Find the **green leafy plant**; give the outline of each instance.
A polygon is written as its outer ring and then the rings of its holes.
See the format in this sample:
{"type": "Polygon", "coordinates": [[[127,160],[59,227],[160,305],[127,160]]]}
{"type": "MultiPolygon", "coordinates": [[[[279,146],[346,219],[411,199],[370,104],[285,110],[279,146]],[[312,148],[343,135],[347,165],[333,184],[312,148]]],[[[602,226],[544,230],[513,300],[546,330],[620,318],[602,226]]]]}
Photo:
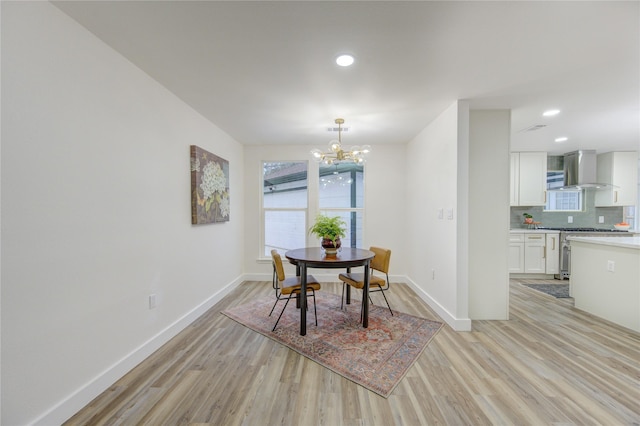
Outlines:
{"type": "Polygon", "coordinates": [[[533,217],[533,216],[527,213],[523,213],[523,216],[528,219],[534,218],[533,217]]]}
{"type": "Polygon", "coordinates": [[[335,244],[336,240],[346,234],[346,224],[339,216],[331,217],[323,215],[318,215],[314,224],[309,230],[309,233],[317,236],[322,239],[330,239],[335,244]]]}

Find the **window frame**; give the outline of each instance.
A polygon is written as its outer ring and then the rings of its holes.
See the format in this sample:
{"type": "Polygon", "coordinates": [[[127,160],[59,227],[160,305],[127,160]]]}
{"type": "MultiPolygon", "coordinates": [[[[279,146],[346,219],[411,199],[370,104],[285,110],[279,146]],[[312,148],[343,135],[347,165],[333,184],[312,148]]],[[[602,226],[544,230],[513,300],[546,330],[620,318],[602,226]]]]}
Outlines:
{"type": "MultiPolygon", "coordinates": [[[[271,262],[271,258],[264,254],[266,225],[265,222],[266,211],[306,211],[305,217],[306,229],[310,227],[312,222],[318,214],[325,212],[329,213],[334,212],[350,212],[355,211],[361,214],[362,218],[362,232],[361,239],[364,248],[365,243],[366,202],[366,162],[363,166],[363,176],[362,180],[363,194],[362,207],[356,208],[319,208],[319,195],[320,185],[319,172],[320,170],[319,163],[304,159],[268,160],[263,159],[259,163],[260,170],[259,177],[259,202],[260,216],[258,252],[258,262],[263,263],[271,262]],[[284,163],[307,163],[307,208],[264,208],[263,188],[264,182],[264,163],[277,163],[279,162],[284,163]]],[[[311,237],[308,232],[305,232],[305,246],[308,247],[315,245],[311,241],[311,237]]]]}
{"type": "MultiPolygon", "coordinates": [[[[318,183],[316,187],[317,188],[318,214],[324,214],[328,215],[346,213],[355,213],[356,215],[360,214],[362,218],[362,230],[361,241],[364,246],[365,224],[366,187],[366,163],[360,165],[362,168],[362,207],[320,207],[320,187],[321,183],[320,178],[320,169],[321,163],[318,167],[317,175],[318,177],[318,183]]],[[[356,233],[356,244],[358,239],[356,233]]]]}
{"type": "Polygon", "coordinates": [[[543,212],[547,212],[551,213],[556,212],[560,213],[567,212],[583,212],[585,208],[585,195],[583,189],[577,190],[563,190],[555,188],[551,188],[550,185],[549,179],[552,173],[558,174],[564,172],[561,170],[548,170],[547,175],[546,182],[547,200],[543,208],[543,212]],[[557,193],[561,193],[565,194],[574,193],[578,194],[578,209],[547,209],[547,207],[551,202],[552,196],[557,193]]]}
{"type": "MultiPolygon", "coordinates": [[[[260,225],[260,233],[258,251],[258,261],[271,261],[271,258],[264,253],[266,244],[266,212],[279,211],[304,212],[305,222],[305,230],[309,225],[310,191],[310,177],[311,173],[310,168],[311,163],[307,160],[300,160],[293,159],[289,160],[261,160],[259,177],[260,181],[259,187],[260,225]],[[306,207],[264,207],[264,168],[266,163],[302,163],[306,164],[307,179],[306,196],[306,207]]],[[[305,244],[308,245],[308,235],[305,235],[305,244]]]]}

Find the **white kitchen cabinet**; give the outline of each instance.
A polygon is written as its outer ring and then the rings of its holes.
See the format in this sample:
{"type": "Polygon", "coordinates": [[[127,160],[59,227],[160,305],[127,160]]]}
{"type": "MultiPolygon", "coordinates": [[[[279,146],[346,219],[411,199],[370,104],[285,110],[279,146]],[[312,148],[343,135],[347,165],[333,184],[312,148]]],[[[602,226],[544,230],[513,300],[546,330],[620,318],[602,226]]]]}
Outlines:
{"type": "Polygon", "coordinates": [[[508,273],[524,273],[524,243],[525,239],[523,233],[510,233],[509,244],[509,260],[508,273]]]}
{"type": "Polygon", "coordinates": [[[545,233],[545,264],[546,274],[560,274],[560,258],[559,237],[559,233],[545,233]]]}
{"type": "Polygon", "coordinates": [[[525,234],[524,263],[524,273],[546,273],[545,251],[546,241],[546,234],[542,233],[537,233],[535,234],[525,234]]]}
{"type": "Polygon", "coordinates": [[[509,243],[508,272],[515,274],[532,274],[555,275],[560,273],[560,253],[559,232],[511,232],[509,238],[509,243]]]}
{"type": "Polygon", "coordinates": [[[546,206],[547,157],[547,152],[520,152],[518,153],[511,153],[510,202],[512,206],[546,206]]]}
{"type": "Polygon", "coordinates": [[[519,153],[511,153],[510,156],[510,206],[519,206],[519,153]]]}
{"type": "Polygon", "coordinates": [[[595,207],[622,206],[631,206],[636,204],[637,200],[638,172],[638,152],[610,152],[597,155],[597,179],[598,183],[607,183],[615,187],[597,190],[595,196],[595,207]]]}

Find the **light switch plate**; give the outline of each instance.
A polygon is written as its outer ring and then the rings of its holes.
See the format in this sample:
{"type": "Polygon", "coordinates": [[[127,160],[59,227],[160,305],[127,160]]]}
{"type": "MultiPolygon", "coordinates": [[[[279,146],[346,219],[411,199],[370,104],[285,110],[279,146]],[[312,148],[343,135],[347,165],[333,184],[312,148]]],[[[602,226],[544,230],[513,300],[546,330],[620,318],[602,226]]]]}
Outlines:
{"type": "Polygon", "coordinates": [[[604,224],[604,216],[599,216],[598,219],[598,223],[602,224],[603,222],[604,224]]]}
{"type": "Polygon", "coordinates": [[[156,306],[156,294],[150,294],[149,297],[149,309],[154,309],[156,306]]]}
{"type": "Polygon", "coordinates": [[[573,223],[573,216],[568,216],[568,223],[573,223]]]}

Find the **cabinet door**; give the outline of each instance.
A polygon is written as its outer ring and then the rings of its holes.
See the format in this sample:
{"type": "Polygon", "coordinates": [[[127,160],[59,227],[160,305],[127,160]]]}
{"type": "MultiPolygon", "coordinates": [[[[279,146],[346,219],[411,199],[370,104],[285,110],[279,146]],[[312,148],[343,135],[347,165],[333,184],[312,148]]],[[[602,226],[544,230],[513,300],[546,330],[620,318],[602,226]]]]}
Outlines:
{"type": "Polygon", "coordinates": [[[527,273],[546,273],[545,254],[545,234],[540,234],[526,235],[525,243],[524,272],[527,273]]]}
{"type": "Polygon", "coordinates": [[[598,182],[614,185],[614,187],[596,191],[595,206],[628,206],[636,204],[637,196],[637,184],[638,178],[637,174],[638,152],[611,152],[598,155],[597,160],[597,178],[598,182]]]}
{"type": "Polygon", "coordinates": [[[524,273],[524,233],[511,233],[509,239],[509,258],[508,273],[524,273]]]}
{"type": "Polygon", "coordinates": [[[519,206],[519,153],[511,153],[510,156],[510,206],[519,206]]]}
{"type": "Polygon", "coordinates": [[[518,205],[523,206],[542,206],[546,205],[546,191],[547,169],[547,152],[521,152],[519,155],[519,200],[518,205]]]}
{"type": "Polygon", "coordinates": [[[509,243],[509,262],[508,273],[524,273],[524,243],[509,243]]]}
{"type": "Polygon", "coordinates": [[[559,266],[560,262],[559,233],[547,233],[545,238],[546,242],[545,249],[545,266],[547,274],[559,274],[560,270],[559,266]]]}

